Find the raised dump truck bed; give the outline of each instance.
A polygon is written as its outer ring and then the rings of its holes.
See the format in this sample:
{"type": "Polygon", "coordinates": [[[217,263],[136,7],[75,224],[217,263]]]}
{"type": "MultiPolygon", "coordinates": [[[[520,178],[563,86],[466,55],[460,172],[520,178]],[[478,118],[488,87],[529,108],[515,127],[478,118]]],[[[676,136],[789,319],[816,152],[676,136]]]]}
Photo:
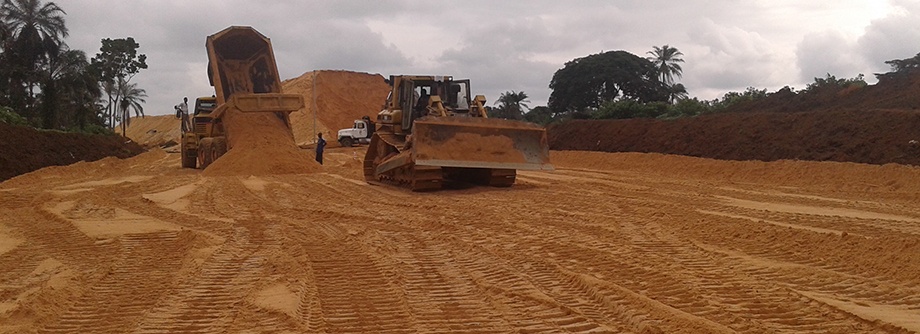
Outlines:
{"type": "Polygon", "coordinates": [[[270,39],[251,27],[239,26],[232,26],[206,38],[206,47],[209,60],[208,74],[211,85],[215,88],[215,97],[200,97],[195,105],[209,105],[209,108],[195,109],[194,130],[183,134],[183,167],[194,168],[198,166],[205,168],[233,147],[233,143],[226,138],[234,130],[221,122],[228,112],[273,112],[290,134],[289,112],[302,108],[304,104],[302,96],[297,94],[283,94],[270,39]]]}

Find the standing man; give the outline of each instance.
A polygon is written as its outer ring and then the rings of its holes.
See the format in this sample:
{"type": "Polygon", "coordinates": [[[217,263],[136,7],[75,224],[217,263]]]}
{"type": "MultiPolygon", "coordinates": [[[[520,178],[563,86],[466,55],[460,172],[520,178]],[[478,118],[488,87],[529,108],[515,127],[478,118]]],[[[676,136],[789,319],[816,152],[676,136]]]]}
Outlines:
{"type": "Polygon", "coordinates": [[[187,104],[188,98],[184,96],[183,102],[176,106],[175,107],[177,113],[176,117],[181,119],[181,124],[182,132],[184,133],[190,130],[191,128],[188,115],[188,106],[187,104]]]}
{"type": "Polygon", "coordinates": [[[323,165],[323,154],[324,148],[326,145],[326,141],[322,138],[322,133],[318,133],[317,136],[318,137],[316,149],[316,160],[319,164],[323,165]]]}

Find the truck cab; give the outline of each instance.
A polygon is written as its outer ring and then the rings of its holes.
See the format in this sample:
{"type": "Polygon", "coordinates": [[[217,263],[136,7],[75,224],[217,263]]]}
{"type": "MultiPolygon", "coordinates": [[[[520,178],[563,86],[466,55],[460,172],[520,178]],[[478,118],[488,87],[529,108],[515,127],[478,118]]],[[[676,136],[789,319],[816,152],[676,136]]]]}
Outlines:
{"type": "Polygon", "coordinates": [[[342,129],[338,131],[337,138],[338,142],[344,147],[350,147],[356,144],[368,144],[373,134],[375,125],[365,116],[365,119],[355,120],[352,128],[342,129]]]}

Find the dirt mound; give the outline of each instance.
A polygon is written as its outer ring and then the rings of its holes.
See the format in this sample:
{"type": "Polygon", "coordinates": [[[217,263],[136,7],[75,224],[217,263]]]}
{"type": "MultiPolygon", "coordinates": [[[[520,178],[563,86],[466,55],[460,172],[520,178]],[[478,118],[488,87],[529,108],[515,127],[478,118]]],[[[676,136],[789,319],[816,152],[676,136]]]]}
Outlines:
{"type": "Polygon", "coordinates": [[[586,150],[612,152],[652,152],[731,160],[752,160],[771,161],[785,159],[852,162],[877,164],[894,163],[920,165],[920,145],[911,142],[920,139],[920,112],[899,110],[852,110],[797,113],[729,113],[673,120],[638,119],[599,121],[575,120],[548,128],[550,147],[556,150],[586,150]]]}
{"type": "MultiPolygon", "coordinates": [[[[132,119],[126,131],[126,136],[142,146],[149,148],[156,147],[165,147],[174,145],[180,141],[181,131],[180,124],[180,120],[173,115],[163,115],[159,116],[148,116],[132,119]]],[[[121,132],[120,127],[116,132],[121,132]]]]}
{"type": "Polygon", "coordinates": [[[122,158],[130,157],[142,153],[144,149],[132,141],[120,136],[108,135],[95,135],[49,131],[39,131],[31,128],[11,125],[0,123],[0,133],[3,133],[3,139],[0,143],[0,181],[6,180],[15,176],[33,171],[44,167],[68,165],[81,161],[93,161],[112,156],[122,158]]]}
{"type": "Polygon", "coordinates": [[[313,172],[319,170],[320,166],[303,150],[296,146],[292,140],[292,134],[279,117],[272,113],[244,113],[234,110],[229,110],[223,118],[223,123],[228,135],[230,150],[205,169],[204,175],[209,176],[286,174],[300,174],[313,172]]]}
{"type": "Polygon", "coordinates": [[[294,94],[302,94],[305,99],[305,108],[291,114],[292,123],[295,140],[298,145],[314,144],[316,132],[322,132],[327,141],[336,141],[335,134],[339,129],[352,127],[354,120],[359,119],[363,116],[368,116],[373,119],[382,108],[389,90],[388,86],[381,75],[346,71],[315,71],[305,73],[299,77],[287,80],[282,83],[283,92],[294,94]],[[316,91],[314,104],[314,77],[316,91]],[[314,115],[316,124],[314,129],[314,115]]]}

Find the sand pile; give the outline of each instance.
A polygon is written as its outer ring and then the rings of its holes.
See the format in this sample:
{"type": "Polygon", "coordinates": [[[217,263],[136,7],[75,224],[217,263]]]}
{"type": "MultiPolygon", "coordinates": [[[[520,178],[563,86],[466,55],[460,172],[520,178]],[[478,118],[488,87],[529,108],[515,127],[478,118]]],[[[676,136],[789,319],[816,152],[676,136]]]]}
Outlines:
{"type": "Polygon", "coordinates": [[[228,143],[231,148],[228,152],[206,168],[203,175],[210,176],[289,174],[298,174],[316,172],[320,167],[307,152],[296,146],[292,140],[291,133],[274,113],[244,113],[234,110],[229,110],[223,120],[228,137],[228,143]]]}
{"type": "MultiPolygon", "coordinates": [[[[172,146],[179,142],[181,135],[180,120],[173,115],[163,115],[159,116],[147,116],[140,118],[133,118],[127,128],[126,132],[126,136],[142,146],[147,148],[172,146]]],[[[117,132],[122,132],[118,127],[117,132]]]]}
{"type": "Polygon", "coordinates": [[[283,91],[290,94],[303,94],[305,101],[305,108],[291,114],[292,123],[295,140],[298,145],[314,144],[316,132],[322,132],[326,140],[331,142],[336,140],[335,135],[339,129],[353,127],[353,121],[367,115],[375,120],[377,114],[383,107],[389,88],[381,75],[346,71],[314,71],[305,73],[299,77],[287,80],[282,83],[283,91]],[[314,103],[314,77],[315,81],[315,106],[314,103]],[[314,115],[315,117],[315,132],[314,130],[314,115]]]}

